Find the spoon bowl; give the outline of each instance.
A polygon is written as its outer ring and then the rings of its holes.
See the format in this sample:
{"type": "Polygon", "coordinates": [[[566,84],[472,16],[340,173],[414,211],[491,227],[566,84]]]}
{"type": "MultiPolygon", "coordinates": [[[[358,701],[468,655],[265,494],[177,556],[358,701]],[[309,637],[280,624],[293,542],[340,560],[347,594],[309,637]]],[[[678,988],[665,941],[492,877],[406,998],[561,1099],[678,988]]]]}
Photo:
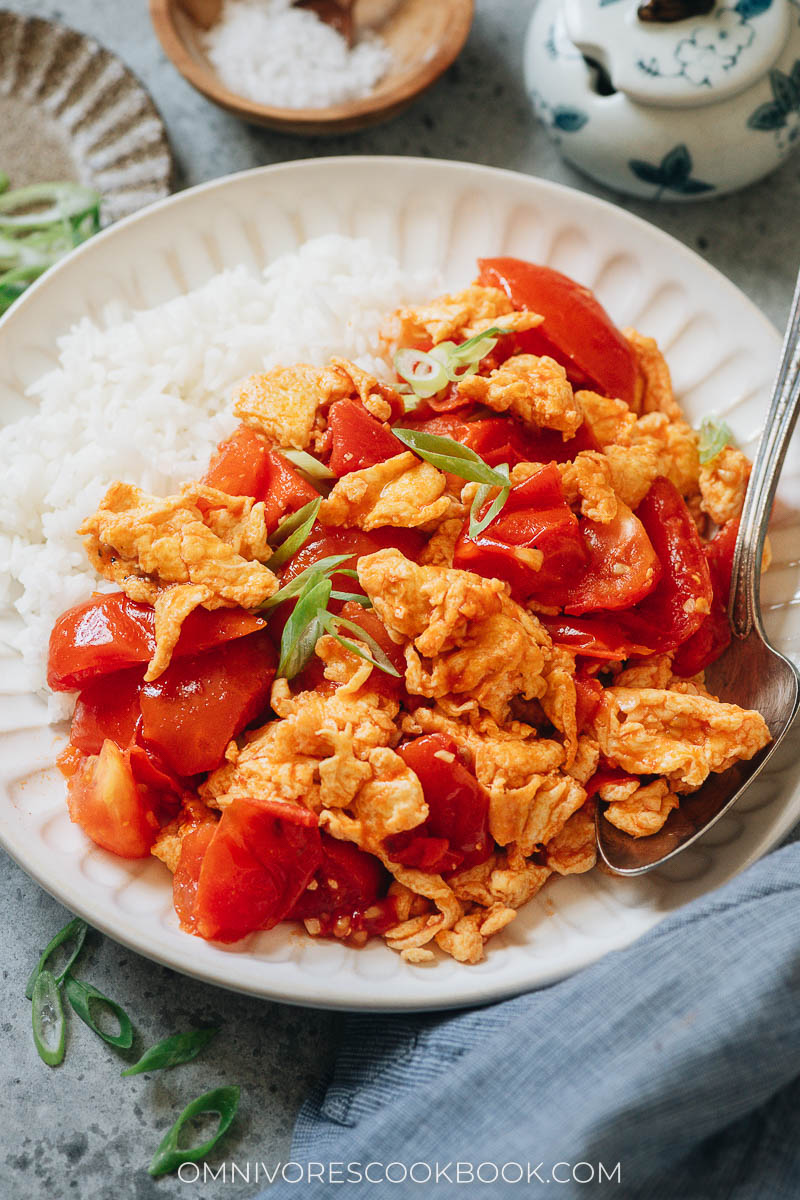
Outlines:
{"type": "Polygon", "coordinates": [[[732,571],[729,613],[734,639],[724,654],[705,671],[707,689],[720,699],[762,713],[773,740],[754,757],[708,779],[698,791],[680,799],[680,807],[672,812],[659,834],[636,839],[606,821],[601,803],[597,808],[596,825],[598,848],[602,860],[613,873],[628,876],[642,875],[669,860],[696,841],[731,808],[772,757],[792,725],[800,704],[800,675],[792,662],[773,648],[766,637],[760,611],[760,579],[767,529],[779,476],[800,409],[800,279],[799,275],[769,411],[750,479],[741,518],[732,571]]]}
{"type": "MultiPolygon", "coordinates": [[[[398,115],[441,76],[462,50],[473,21],[475,0],[404,0],[391,4],[357,0],[348,13],[356,33],[366,24],[383,38],[393,53],[393,64],[369,96],[325,108],[299,109],[264,105],[228,90],[216,73],[203,48],[203,33],[219,19],[222,0],[150,0],[151,22],[166,54],[185,79],[213,103],[246,121],[288,133],[309,135],[346,133],[379,123],[398,115]]],[[[342,30],[346,36],[350,24],[346,23],[342,30]]]]}

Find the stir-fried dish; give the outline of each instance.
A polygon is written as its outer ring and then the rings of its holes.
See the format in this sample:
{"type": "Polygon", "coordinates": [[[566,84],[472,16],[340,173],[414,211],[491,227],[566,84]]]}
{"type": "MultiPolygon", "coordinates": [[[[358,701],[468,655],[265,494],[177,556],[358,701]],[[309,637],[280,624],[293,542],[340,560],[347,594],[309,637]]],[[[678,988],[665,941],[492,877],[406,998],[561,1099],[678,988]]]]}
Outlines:
{"type": "Polygon", "coordinates": [[[718,700],[704,686],[703,671],[731,642],[726,609],[733,550],[750,464],[713,421],[694,432],[673,396],[668,368],[652,338],[616,329],[590,292],[548,268],[498,258],[481,262],[475,285],[388,316],[384,333],[395,382],[380,381],[342,358],[321,367],[290,365],[244,380],[233,399],[240,426],[218,448],[204,477],[163,498],[118,481],[79,529],[97,574],[116,587],[61,615],[51,633],[48,680],[52,689],[79,692],[63,766],[71,816],[98,845],[126,858],[155,854],[173,872],[175,905],[183,930],[227,943],[286,920],[303,921],[307,933],[360,945],[377,935],[411,963],[432,960],[434,944],[461,962],[478,962],[488,941],[552,876],[586,872],[596,864],[595,806],[632,838],[653,835],[707,776],[753,756],[771,739],[762,715],[718,700]]]}

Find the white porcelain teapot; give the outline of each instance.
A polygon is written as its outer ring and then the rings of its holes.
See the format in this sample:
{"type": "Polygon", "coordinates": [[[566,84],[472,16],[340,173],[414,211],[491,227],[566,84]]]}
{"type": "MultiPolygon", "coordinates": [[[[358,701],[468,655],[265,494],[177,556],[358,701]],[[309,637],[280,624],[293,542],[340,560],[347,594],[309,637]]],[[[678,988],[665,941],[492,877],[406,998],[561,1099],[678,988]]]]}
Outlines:
{"type": "Polygon", "coordinates": [[[532,104],[565,158],[601,183],[642,198],[686,201],[712,197],[747,185],[777,167],[800,138],[800,4],[786,0],[720,0],[706,12],[713,0],[649,0],[637,9],[635,0],[539,0],[530,24],[525,50],[525,78],[532,104]]]}

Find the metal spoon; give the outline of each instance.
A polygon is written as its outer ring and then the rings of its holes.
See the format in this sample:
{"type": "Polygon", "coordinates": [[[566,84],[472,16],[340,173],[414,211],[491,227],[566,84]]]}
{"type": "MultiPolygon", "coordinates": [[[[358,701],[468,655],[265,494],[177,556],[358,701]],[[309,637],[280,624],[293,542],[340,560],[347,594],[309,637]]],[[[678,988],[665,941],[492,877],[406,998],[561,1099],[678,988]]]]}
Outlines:
{"type": "Polygon", "coordinates": [[[772,757],[792,723],[800,702],[800,675],[792,663],[769,644],[764,631],[759,604],[762,553],[777,483],[800,408],[800,279],[799,275],[769,411],[747,490],[734,557],[729,608],[734,640],[724,655],[705,672],[708,689],[722,699],[762,713],[774,740],[752,760],[710,777],[698,791],[684,798],[657,835],[634,839],[609,823],[598,805],[596,825],[599,854],[611,871],[626,876],[640,875],[669,860],[689,846],[728,811],[772,757]]]}

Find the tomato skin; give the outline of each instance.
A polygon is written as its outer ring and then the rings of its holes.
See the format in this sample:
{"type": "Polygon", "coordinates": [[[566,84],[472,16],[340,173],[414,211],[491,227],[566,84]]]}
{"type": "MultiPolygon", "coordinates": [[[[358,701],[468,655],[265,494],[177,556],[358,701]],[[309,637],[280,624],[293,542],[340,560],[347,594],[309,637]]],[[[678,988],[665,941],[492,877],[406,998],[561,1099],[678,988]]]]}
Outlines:
{"type": "Polygon", "coordinates": [[[95,843],[120,857],[137,858],[147,856],[159,830],[159,823],[149,803],[137,785],[132,772],[128,755],[108,738],[98,754],[85,758],[67,781],[67,802],[71,820],[80,826],[95,843]]]}
{"type": "Polygon", "coordinates": [[[230,438],[220,443],[202,482],[232,496],[248,496],[265,503],[265,517],[267,528],[270,533],[276,528],[283,516],[297,510],[318,497],[318,493],[281,454],[269,449],[265,439],[255,431],[241,424],[230,438]]]}
{"type": "Polygon", "coordinates": [[[544,429],[534,430],[527,428],[511,416],[477,420],[466,425],[466,436],[461,440],[480,455],[492,467],[504,462],[512,467],[520,462],[538,462],[542,463],[571,461],[582,451],[600,449],[589,428],[585,423],[580,427],[574,437],[566,441],[558,431],[544,429]]]}
{"type": "Polygon", "coordinates": [[[427,734],[400,745],[396,751],[420,781],[429,810],[428,817],[422,826],[387,839],[387,852],[397,861],[436,873],[470,867],[486,860],[492,852],[493,842],[488,832],[489,795],[460,759],[458,744],[451,738],[442,734],[427,734]],[[451,761],[436,756],[441,754],[453,756],[451,761]]]}
{"type": "Polygon", "coordinates": [[[555,645],[594,659],[613,661],[622,661],[631,656],[646,656],[654,653],[654,648],[646,643],[633,641],[623,623],[625,614],[620,614],[615,618],[605,618],[599,615],[573,617],[565,615],[552,616],[545,614],[537,614],[541,624],[545,627],[555,645]]]}
{"type": "Polygon", "coordinates": [[[88,684],[80,693],[73,714],[70,732],[70,742],[83,753],[89,755],[99,754],[105,739],[110,739],[122,750],[126,749],[132,742],[139,717],[139,690],[142,680],[142,669],[137,667],[102,676],[88,684]]]}
{"type": "Polygon", "coordinates": [[[226,746],[266,705],[277,665],[275,650],[267,632],[259,632],[247,638],[237,639],[195,656],[185,656],[174,661],[158,679],[141,685],[142,730],[145,741],[156,749],[169,767],[181,776],[190,776],[215,769],[223,760],[226,746]]]}
{"type": "Polygon", "coordinates": [[[601,763],[596,772],[584,785],[588,799],[597,794],[600,788],[609,784],[626,783],[634,782],[638,785],[641,781],[639,777],[631,775],[620,768],[601,763]]]}
{"type": "Polygon", "coordinates": [[[659,653],[674,650],[699,629],[711,607],[713,591],[709,567],[697,529],[685,503],[673,484],[664,477],[657,477],[636,511],[662,565],[661,579],[655,589],[624,617],[625,627],[634,637],[646,638],[659,653]]]}
{"type": "MultiPolygon", "coordinates": [[[[96,594],[88,601],[68,609],[57,618],[50,636],[47,677],[48,686],[55,691],[77,691],[99,676],[149,661],[156,649],[154,608],[134,602],[121,592],[96,594]]],[[[240,608],[209,610],[197,608],[185,619],[173,655],[194,654],[229,640],[245,636],[265,627],[263,619],[240,608]]]]}
{"type": "Polygon", "coordinates": [[[479,259],[479,283],[504,290],[516,310],[527,309],[540,313],[546,319],[540,327],[517,335],[517,345],[521,352],[550,356],[563,365],[573,386],[592,389],[605,396],[621,399],[632,407],[636,406],[639,386],[639,366],[633,350],[589,289],[551,268],[512,258],[479,259]]]}
{"type": "Polygon", "coordinates": [[[578,732],[583,732],[591,721],[603,699],[603,687],[597,679],[591,676],[584,670],[578,670],[575,675],[574,680],[576,692],[576,720],[578,732]]]}
{"type": "Polygon", "coordinates": [[[282,801],[237,798],[225,809],[203,856],[198,878],[194,912],[197,934],[206,939],[232,943],[254,931],[270,929],[287,917],[311,880],[322,859],[322,848],[316,815],[297,804],[282,801]]]}
{"type": "Polygon", "coordinates": [[[346,399],[337,401],[330,407],[328,417],[328,428],[331,434],[331,453],[328,465],[337,477],[378,464],[404,452],[406,448],[387,428],[377,420],[357,401],[346,399]]]}
{"type": "Polygon", "coordinates": [[[675,650],[701,628],[711,607],[713,592],[708,562],[693,520],[680,494],[665,477],[658,477],[636,511],[661,565],[661,576],[655,587],[643,600],[610,619],[598,614],[552,617],[544,615],[540,618],[555,643],[590,657],[617,660],[675,650]]]}
{"type": "Polygon", "coordinates": [[[323,832],[321,836],[322,859],[312,880],[318,885],[312,890],[305,889],[288,915],[288,919],[304,920],[315,917],[320,923],[320,931],[323,935],[332,933],[338,917],[351,918],[351,932],[370,924],[364,913],[386,894],[391,877],[377,857],[362,850],[354,844],[338,840],[323,832]]]}
{"type": "Polygon", "coordinates": [[[179,859],[173,878],[173,902],[182,929],[187,932],[195,933],[197,929],[196,904],[200,872],[205,854],[216,831],[217,823],[213,818],[200,823],[182,838],[179,859]]]}
{"type": "Polygon", "coordinates": [[[588,564],[584,576],[571,588],[564,609],[570,615],[626,609],[641,601],[654,590],[662,574],[661,563],[641,522],[628,507],[618,500],[618,513],[611,522],[601,523],[586,519],[580,522],[581,532],[588,555],[588,564]]]}
{"type": "Polygon", "coordinates": [[[709,567],[713,589],[711,611],[697,631],[677,650],[672,666],[673,672],[682,677],[690,677],[697,674],[719,658],[732,641],[732,633],[727,611],[730,592],[733,561],[739,526],[739,518],[729,521],[717,531],[712,539],[704,544],[703,548],[709,567]]]}
{"type": "Polygon", "coordinates": [[[549,464],[512,489],[505,507],[490,525],[474,539],[468,538],[469,518],[465,522],[455,548],[453,566],[486,576],[502,579],[509,583],[515,599],[522,601],[535,597],[544,603],[559,604],[566,595],[570,582],[583,573],[588,561],[578,520],[565,501],[559,473],[555,464],[549,464]],[[541,568],[537,571],[514,552],[516,547],[539,550],[545,555],[541,568]]]}

